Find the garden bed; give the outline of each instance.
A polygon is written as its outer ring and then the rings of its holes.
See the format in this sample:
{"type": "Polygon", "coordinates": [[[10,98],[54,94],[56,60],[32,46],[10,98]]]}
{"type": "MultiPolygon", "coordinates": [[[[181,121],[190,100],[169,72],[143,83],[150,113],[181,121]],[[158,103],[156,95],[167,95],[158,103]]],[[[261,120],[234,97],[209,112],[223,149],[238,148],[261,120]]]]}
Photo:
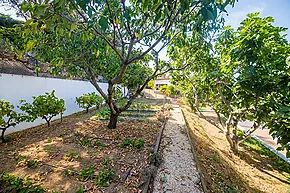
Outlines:
{"type": "MultiPolygon", "coordinates": [[[[31,177],[34,185],[40,185],[48,192],[58,191],[61,192],[76,192],[83,189],[86,192],[139,192],[142,184],[142,170],[149,166],[148,157],[152,153],[155,138],[162,124],[155,119],[151,115],[142,120],[136,119],[127,119],[118,123],[117,129],[113,130],[108,130],[106,121],[89,120],[96,113],[79,113],[65,118],[61,124],[59,120],[54,121],[50,127],[43,125],[12,134],[7,136],[10,142],[4,144],[0,144],[0,159],[1,163],[0,172],[6,172],[18,177],[31,177]]],[[[0,192],[6,191],[0,185],[0,192]]]]}

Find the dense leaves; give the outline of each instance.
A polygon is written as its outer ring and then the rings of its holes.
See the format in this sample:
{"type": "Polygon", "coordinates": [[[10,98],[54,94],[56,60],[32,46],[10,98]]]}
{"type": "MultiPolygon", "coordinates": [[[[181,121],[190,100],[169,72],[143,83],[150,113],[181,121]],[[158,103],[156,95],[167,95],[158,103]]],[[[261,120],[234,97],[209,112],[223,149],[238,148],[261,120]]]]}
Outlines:
{"type": "Polygon", "coordinates": [[[237,152],[239,143],[246,138],[259,127],[267,127],[270,129],[272,136],[278,138],[278,142],[285,148],[289,148],[289,120],[287,114],[289,110],[289,67],[286,63],[287,58],[290,52],[290,48],[289,43],[282,34],[286,29],[281,27],[277,27],[272,24],[274,20],[272,17],[260,18],[258,13],[250,14],[236,31],[227,26],[212,39],[213,44],[210,44],[206,39],[197,46],[196,41],[189,41],[187,47],[183,48],[177,48],[184,51],[182,55],[177,52],[172,52],[177,66],[182,62],[186,62],[191,65],[185,70],[184,69],[182,78],[177,78],[181,88],[193,107],[197,110],[199,106],[206,105],[210,105],[218,114],[227,118],[226,131],[227,138],[235,152],[237,152]],[[253,125],[249,130],[244,133],[239,133],[238,128],[238,124],[242,121],[251,121],[253,125]],[[189,54],[184,57],[184,52],[189,54]]]}
{"type": "Polygon", "coordinates": [[[98,108],[102,105],[103,101],[103,98],[99,96],[94,92],[91,93],[85,94],[84,94],[81,96],[80,97],[76,97],[76,101],[80,108],[82,108],[86,109],[87,114],[89,109],[90,108],[94,106],[97,108],[98,108]]]}
{"type": "Polygon", "coordinates": [[[34,96],[33,98],[33,102],[31,103],[26,102],[25,100],[21,100],[21,104],[20,109],[26,113],[27,114],[21,115],[24,120],[32,122],[38,118],[42,118],[43,119],[47,122],[48,126],[50,126],[50,122],[52,118],[59,114],[61,114],[62,115],[65,110],[65,106],[64,108],[65,103],[63,99],[59,99],[54,95],[55,91],[54,90],[50,93],[45,93],[44,95],[34,96]]]}
{"type": "Polygon", "coordinates": [[[54,67],[52,73],[60,73],[69,76],[79,76],[90,81],[101,95],[109,106],[114,120],[109,123],[109,128],[115,128],[118,115],[123,111],[129,108],[133,101],[142,91],[150,80],[167,71],[171,70],[169,63],[163,66],[158,64],[160,63],[158,55],[161,50],[171,43],[171,40],[175,39],[177,35],[187,36],[189,32],[195,33],[195,30],[200,30],[202,23],[206,22],[210,23],[214,23],[217,17],[217,12],[223,11],[228,4],[234,5],[234,0],[224,1],[195,1],[189,2],[185,0],[180,1],[174,0],[158,1],[160,0],[148,1],[149,0],[141,1],[137,0],[125,1],[87,1],[79,0],[75,1],[61,0],[54,1],[40,1],[36,2],[26,1],[22,1],[19,5],[22,13],[31,18],[26,21],[26,29],[24,33],[26,37],[30,37],[26,47],[26,51],[32,50],[36,54],[38,58],[51,63],[54,67]],[[121,107],[117,106],[113,97],[114,85],[122,83],[135,91],[125,105],[121,107]],[[103,77],[108,83],[108,96],[100,87],[97,81],[103,77]],[[154,72],[150,72],[148,65],[150,59],[154,66],[154,72]],[[134,72],[136,68],[141,69],[134,72]]]}
{"type": "Polygon", "coordinates": [[[4,100],[0,100],[0,130],[2,130],[1,139],[3,141],[5,141],[4,136],[5,130],[12,126],[14,127],[15,126],[19,123],[19,116],[14,110],[14,106],[10,103],[4,100]]]}
{"type": "Polygon", "coordinates": [[[0,26],[3,27],[9,28],[14,27],[15,27],[15,25],[23,24],[23,22],[18,20],[16,20],[7,15],[5,15],[1,13],[0,14],[0,26]]]}

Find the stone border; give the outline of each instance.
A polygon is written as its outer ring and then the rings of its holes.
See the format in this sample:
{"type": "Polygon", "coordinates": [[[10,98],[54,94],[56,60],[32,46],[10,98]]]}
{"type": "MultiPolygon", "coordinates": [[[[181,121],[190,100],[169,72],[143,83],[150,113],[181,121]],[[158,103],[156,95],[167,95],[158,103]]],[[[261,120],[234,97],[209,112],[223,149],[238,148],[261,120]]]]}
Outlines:
{"type": "MultiPolygon", "coordinates": [[[[155,142],[154,149],[154,153],[157,153],[158,152],[161,141],[162,136],[163,132],[164,129],[168,120],[167,117],[164,122],[162,124],[160,131],[157,136],[155,142]]],[[[152,181],[152,180],[154,176],[151,175],[153,174],[151,174],[148,179],[145,183],[143,188],[142,193],[148,193],[149,191],[149,187],[151,183],[153,183],[154,181],[153,179],[153,182],[152,181]]]]}

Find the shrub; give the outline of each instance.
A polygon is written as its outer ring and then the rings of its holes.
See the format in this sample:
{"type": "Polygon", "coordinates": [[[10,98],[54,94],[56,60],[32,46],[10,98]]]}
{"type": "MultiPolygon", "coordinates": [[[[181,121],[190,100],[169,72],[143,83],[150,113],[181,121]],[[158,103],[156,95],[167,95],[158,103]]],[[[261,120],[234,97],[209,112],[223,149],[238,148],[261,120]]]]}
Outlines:
{"type": "Polygon", "coordinates": [[[121,148],[125,148],[130,147],[135,148],[139,150],[142,150],[144,146],[145,143],[144,140],[140,139],[137,141],[133,139],[131,139],[127,138],[123,140],[121,145],[120,146],[121,148]]]}
{"type": "Polygon", "coordinates": [[[4,134],[7,129],[12,126],[14,127],[14,126],[20,122],[19,116],[14,110],[14,106],[10,103],[4,100],[0,100],[0,130],[2,130],[1,138],[2,142],[5,142],[4,134]]]}
{"type": "Polygon", "coordinates": [[[167,85],[162,85],[159,90],[161,91],[159,92],[163,92],[161,93],[166,94],[167,89],[167,85]]]}
{"type": "Polygon", "coordinates": [[[100,172],[97,174],[95,183],[100,186],[103,187],[105,187],[109,185],[112,178],[113,178],[114,174],[111,170],[112,169],[106,168],[104,169],[100,172]]]}
{"type": "Polygon", "coordinates": [[[111,112],[109,108],[103,108],[105,109],[100,109],[102,110],[98,111],[96,117],[99,119],[108,119],[111,112]]]}
{"type": "Polygon", "coordinates": [[[97,106],[95,107],[99,108],[103,102],[103,98],[100,96],[98,96],[95,92],[91,92],[93,93],[84,94],[81,96],[80,97],[76,97],[76,103],[80,106],[78,107],[86,109],[87,114],[89,110],[89,108],[90,108],[94,106],[97,106]]]}
{"type": "Polygon", "coordinates": [[[42,193],[46,191],[40,186],[37,186],[33,185],[32,180],[28,178],[24,179],[19,177],[16,177],[10,174],[6,173],[2,173],[1,175],[0,173],[0,180],[1,188],[7,192],[20,192],[27,193],[25,192],[42,193]]]}
{"type": "Polygon", "coordinates": [[[95,170],[94,166],[90,166],[86,168],[85,168],[81,171],[79,175],[79,179],[82,181],[85,181],[91,178],[93,178],[94,174],[94,168],[95,170]]]}
{"type": "Polygon", "coordinates": [[[48,126],[50,126],[50,122],[52,118],[59,114],[61,114],[62,115],[65,110],[65,103],[63,99],[59,99],[54,95],[55,91],[54,90],[50,93],[45,93],[44,95],[40,95],[36,97],[34,95],[32,104],[29,103],[24,100],[21,100],[22,106],[19,108],[27,114],[22,116],[26,121],[31,121],[31,122],[35,120],[39,117],[43,119],[47,122],[48,126]]]}
{"type": "Polygon", "coordinates": [[[148,83],[147,87],[148,85],[148,89],[149,87],[150,89],[154,88],[154,80],[150,80],[148,83]]]}
{"type": "Polygon", "coordinates": [[[170,96],[176,95],[178,92],[173,85],[169,85],[166,90],[166,93],[170,96]]]}

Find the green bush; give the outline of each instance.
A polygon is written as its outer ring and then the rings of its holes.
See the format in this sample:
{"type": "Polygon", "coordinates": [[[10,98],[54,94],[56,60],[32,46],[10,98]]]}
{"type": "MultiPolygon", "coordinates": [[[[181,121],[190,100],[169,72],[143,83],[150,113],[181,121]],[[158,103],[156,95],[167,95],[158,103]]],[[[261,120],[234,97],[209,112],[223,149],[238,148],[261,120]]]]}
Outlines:
{"type": "Polygon", "coordinates": [[[169,85],[169,87],[168,85],[166,91],[169,96],[173,96],[177,94],[177,91],[173,85],[169,85]]]}
{"type": "Polygon", "coordinates": [[[113,178],[114,174],[111,170],[112,169],[106,168],[104,169],[100,172],[97,174],[95,183],[100,186],[103,187],[105,187],[109,185],[112,178],[113,178]]]}
{"type": "Polygon", "coordinates": [[[167,85],[163,85],[159,88],[160,92],[161,92],[165,94],[166,94],[167,89],[167,85]]]}
{"type": "Polygon", "coordinates": [[[111,112],[109,108],[106,108],[99,110],[97,113],[96,117],[99,119],[101,118],[102,119],[108,119],[110,114],[111,114],[111,112]]]}
{"type": "Polygon", "coordinates": [[[150,89],[154,88],[154,80],[150,80],[148,83],[147,87],[148,85],[148,89],[149,87],[150,89]]]}
{"type": "Polygon", "coordinates": [[[33,185],[32,180],[28,178],[24,179],[19,177],[14,177],[16,176],[7,173],[4,173],[0,174],[0,180],[1,188],[7,192],[12,192],[33,193],[42,193],[46,191],[40,186],[37,186],[33,185]]]}
{"type": "Polygon", "coordinates": [[[63,99],[59,99],[54,95],[55,91],[54,90],[50,93],[45,93],[44,95],[40,95],[36,97],[34,95],[32,104],[29,103],[24,100],[19,101],[23,105],[19,108],[27,114],[21,116],[25,121],[29,121],[32,122],[38,118],[42,118],[43,119],[47,122],[48,126],[50,126],[50,122],[52,118],[59,114],[61,114],[62,115],[65,110],[65,103],[63,99]]]}
{"type": "Polygon", "coordinates": [[[10,103],[4,100],[0,100],[0,130],[2,130],[1,138],[2,142],[5,142],[4,134],[7,129],[12,126],[14,126],[20,122],[19,116],[14,110],[14,106],[10,103]]]}
{"type": "Polygon", "coordinates": [[[94,106],[96,106],[98,108],[102,105],[103,101],[104,101],[102,97],[97,95],[95,92],[91,92],[93,93],[83,94],[82,96],[78,97],[76,97],[76,103],[80,106],[78,107],[86,109],[87,114],[89,109],[90,108],[94,106]]]}
{"type": "Polygon", "coordinates": [[[144,140],[140,139],[137,141],[133,139],[125,138],[127,139],[123,140],[121,145],[120,146],[121,148],[125,148],[130,147],[135,148],[139,150],[142,150],[144,146],[145,143],[144,140]]]}

